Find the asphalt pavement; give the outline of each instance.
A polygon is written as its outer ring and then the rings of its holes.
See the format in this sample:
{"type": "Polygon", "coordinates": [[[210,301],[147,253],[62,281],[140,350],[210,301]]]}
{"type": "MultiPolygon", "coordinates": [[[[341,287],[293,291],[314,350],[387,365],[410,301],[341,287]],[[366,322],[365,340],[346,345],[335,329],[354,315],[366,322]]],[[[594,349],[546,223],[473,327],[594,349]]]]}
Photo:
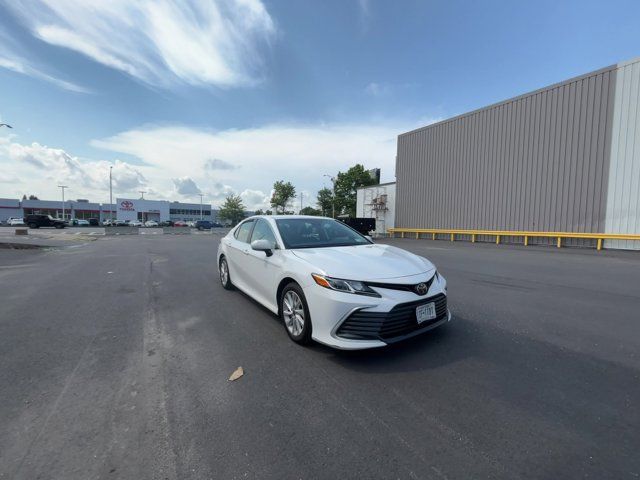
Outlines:
{"type": "Polygon", "coordinates": [[[445,327],[388,348],[357,352],[338,351],[319,345],[303,348],[291,342],[278,319],[242,293],[224,291],[219,284],[215,263],[218,235],[146,235],[131,237],[104,237],[69,248],[0,251],[0,479],[241,479],[369,479],[570,478],[619,479],[640,477],[640,253],[530,247],[423,240],[385,240],[432,259],[448,280],[453,321],[445,327]],[[241,365],[245,375],[231,383],[228,376],[241,365]]]}

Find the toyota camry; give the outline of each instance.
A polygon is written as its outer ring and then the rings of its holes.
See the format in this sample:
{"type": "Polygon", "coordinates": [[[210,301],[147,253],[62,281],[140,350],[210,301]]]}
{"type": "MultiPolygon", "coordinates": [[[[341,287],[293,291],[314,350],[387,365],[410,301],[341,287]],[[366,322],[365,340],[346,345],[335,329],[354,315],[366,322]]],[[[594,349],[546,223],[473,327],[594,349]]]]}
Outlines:
{"type": "Polygon", "coordinates": [[[224,288],[229,290],[236,287],[281,317],[289,337],[297,343],[305,344],[312,340],[341,349],[358,349],[380,347],[428,331],[452,319],[447,306],[447,291],[446,280],[428,259],[390,245],[378,244],[342,223],[331,218],[283,215],[279,216],[254,216],[243,221],[221,239],[217,256],[220,280],[224,288]]]}

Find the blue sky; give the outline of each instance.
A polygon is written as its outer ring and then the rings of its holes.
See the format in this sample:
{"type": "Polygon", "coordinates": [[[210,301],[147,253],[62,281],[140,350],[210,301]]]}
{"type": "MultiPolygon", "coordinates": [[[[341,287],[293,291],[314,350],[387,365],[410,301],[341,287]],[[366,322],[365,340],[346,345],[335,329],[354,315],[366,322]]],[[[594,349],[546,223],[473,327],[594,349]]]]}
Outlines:
{"type": "Polygon", "coordinates": [[[108,200],[108,167],[113,164],[117,195],[136,196],[139,189],[146,189],[150,198],[195,200],[199,191],[216,205],[230,192],[241,194],[251,209],[266,204],[274,179],[290,180],[304,193],[307,204],[323,184],[323,174],[345,169],[356,162],[383,169],[383,180],[393,180],[396,135],[401,132],[640,55],[640,2],[542,1],[529,2],[395,1],[352,0],[330,1],[221,0],[217,1],[181,0],[91,2],[86,0],[0,0],[0,120],[14,125],[14,130],[0,130],[0,197],[14,197],[35,192],[40,198],[58,198],[57,182],[70,184],[69,196],[108,200]]]}

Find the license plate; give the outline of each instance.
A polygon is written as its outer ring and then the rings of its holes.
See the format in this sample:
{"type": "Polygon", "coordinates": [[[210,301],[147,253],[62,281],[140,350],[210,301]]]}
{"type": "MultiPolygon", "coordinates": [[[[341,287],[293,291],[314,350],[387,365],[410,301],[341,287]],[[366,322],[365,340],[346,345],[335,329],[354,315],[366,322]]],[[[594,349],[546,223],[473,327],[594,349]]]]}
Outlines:
{"type": "Polygon", "coordinates": [[[427,304],[421,305],[416,308],[416,313],[417,321],[419,324],[432,319],[436,318],[435,304],[433,302],[427,304]]]}

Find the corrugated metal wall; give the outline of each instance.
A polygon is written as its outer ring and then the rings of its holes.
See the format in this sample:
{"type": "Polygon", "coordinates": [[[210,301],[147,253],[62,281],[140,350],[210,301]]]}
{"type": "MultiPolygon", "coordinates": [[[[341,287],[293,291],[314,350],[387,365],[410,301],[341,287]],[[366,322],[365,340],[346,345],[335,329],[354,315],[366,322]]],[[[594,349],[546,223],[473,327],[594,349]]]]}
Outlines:
{"type": "Polygon", "coordinates": [[[594,232],[604,231],[608,174],[616,67],[613,66],[399,136],[396,169],[397,187],[396,226],[410,228],[452,228],[594,232]]]}
{"type": "MultiPolygon", "coordinates": [[[[610,172],[609,176],[606,221],[606,233],[640,233],[640,60],[635,60],[618,66],[613,119],[610,172]]],[[[604,246],[614,248],[629,248],[640,249],[640,242],[628,241],[607,241],[604,246]]]]}

